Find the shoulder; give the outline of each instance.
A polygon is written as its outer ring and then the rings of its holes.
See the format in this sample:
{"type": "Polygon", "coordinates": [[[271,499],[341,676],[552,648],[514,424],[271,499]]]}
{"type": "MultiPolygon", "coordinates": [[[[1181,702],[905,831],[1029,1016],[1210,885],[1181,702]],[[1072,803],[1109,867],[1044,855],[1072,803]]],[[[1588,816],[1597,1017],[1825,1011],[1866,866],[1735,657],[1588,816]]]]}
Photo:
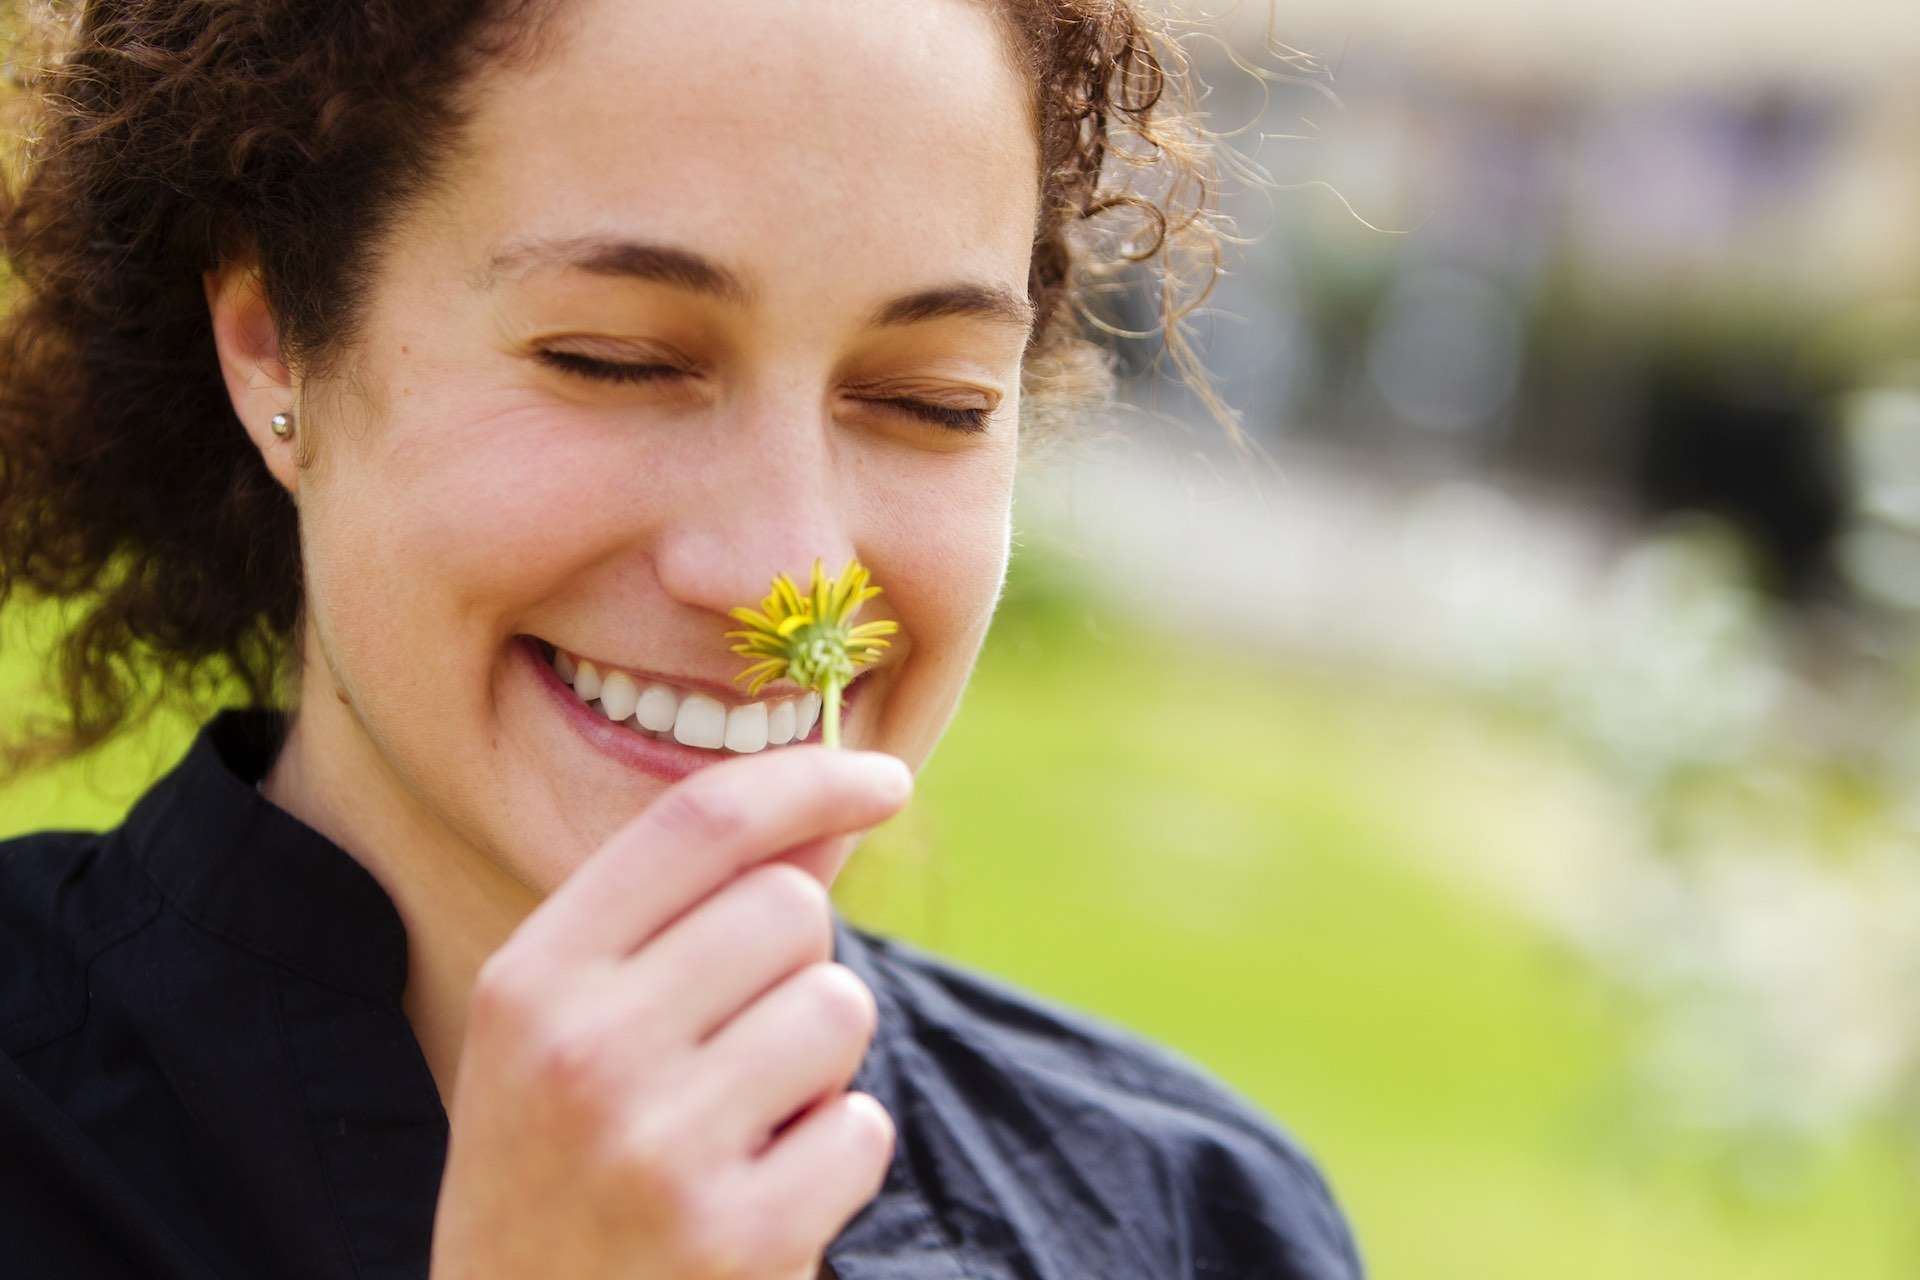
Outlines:
{"type": "Polygon", "coordinates": [[[56,829],[0,840],[0,1048],[18,1049],[57,1036],[79,1022],[86,1002],[85,974],[88,961],[106,947],[138,930],[158,908],[158,897],[128,860],[114,856],[113,833],[56,829]]]}
{"type": "MultiPolygon", "coordinates": [[[[848,961],[874,986],[900,1089],[972,1147],[963,1176],[991,1180],[986,1168],[1019,1180],[1022,1198],[1061,1199],[1051,1210],[1068,1218],[1091,1211],[1131,1237],[1128,1255],[1100,1261],[1161,1267],[1152,1274],[1350,1280],[1364,1273],[1350,1227],[1317,1163],[1279,1123],[1195,1061],[1114,1022],[1054,1001],[901,941],[847,924],[848,961]]],[[[995,1188],[981,1185],[969,1194],[997,1197],[995,1188]]]]}

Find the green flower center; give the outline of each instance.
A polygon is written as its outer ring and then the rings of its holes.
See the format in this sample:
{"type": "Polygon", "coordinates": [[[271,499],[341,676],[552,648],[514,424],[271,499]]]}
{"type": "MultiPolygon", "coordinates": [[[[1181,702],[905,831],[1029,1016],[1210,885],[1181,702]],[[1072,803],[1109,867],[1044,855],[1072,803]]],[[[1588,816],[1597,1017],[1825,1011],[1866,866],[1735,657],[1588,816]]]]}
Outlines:
{"type": "Polygon", "coordinates": [[[844,628],[823,623],[816,619],[801,626],[787,639],[787,655],[791,678],[802,687],[821,689],[829,680],[843,687],[852,681],[855,665],[846,648],[847,634],[844,628]]]}

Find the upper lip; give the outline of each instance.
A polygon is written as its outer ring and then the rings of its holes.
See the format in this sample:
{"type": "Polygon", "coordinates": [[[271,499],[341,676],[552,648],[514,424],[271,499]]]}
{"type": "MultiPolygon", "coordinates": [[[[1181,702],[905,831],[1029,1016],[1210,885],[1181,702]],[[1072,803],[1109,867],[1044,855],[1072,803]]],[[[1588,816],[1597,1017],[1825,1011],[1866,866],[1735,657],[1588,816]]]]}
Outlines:
{"type": "MultiPolygon", "coordinates": [[[[643,682],[656,682],[705,693],[729,708],[802,696],[811,691],[785,681],[768,682],[755,697],[745,696],[738,685],[696,677],[655,671],[621,663],[604,661],[543,639],[540,643],[563,649],[577,659],[590,661],[601,671],[620,670],[643,682]]],[[[842,691],[842,706],[850,705],[857,685],[876,668],[868,666],[857,669],[854,678],[842,691]]]]}

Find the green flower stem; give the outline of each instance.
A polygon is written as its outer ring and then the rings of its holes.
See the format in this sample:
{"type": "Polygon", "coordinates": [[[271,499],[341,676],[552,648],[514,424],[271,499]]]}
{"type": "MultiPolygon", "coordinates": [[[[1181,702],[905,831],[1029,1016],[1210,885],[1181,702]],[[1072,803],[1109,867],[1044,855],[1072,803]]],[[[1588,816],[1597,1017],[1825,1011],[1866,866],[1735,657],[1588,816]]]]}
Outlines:
{"type": "Polygon", "coordinates": [[[835,749],[839,746],[839,725],[842,688],[840,682],[829,679],[824,683],[823,698],[823,707],[822,744],[835,749]]]}

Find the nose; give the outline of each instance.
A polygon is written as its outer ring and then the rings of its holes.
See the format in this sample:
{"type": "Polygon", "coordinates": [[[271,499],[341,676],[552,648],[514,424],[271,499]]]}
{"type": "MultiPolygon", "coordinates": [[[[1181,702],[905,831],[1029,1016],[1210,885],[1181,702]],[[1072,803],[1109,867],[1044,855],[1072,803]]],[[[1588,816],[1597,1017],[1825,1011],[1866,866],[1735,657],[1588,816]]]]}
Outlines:
{"type": "Polygon", "coordinates": [[[768,593],[775,575],[784,571],[804,593],[816,558],[830,577],[858,552],[849,514],[851,496],[822,448],[793,448],[791,441],[776,451],[729,451],[737,456],[712,459],[702,483],[690,488],[670,519],[655,533],[655,571],[662,587],[673,599],[723,617],[736,605],[758,606],[768,593]]]}

